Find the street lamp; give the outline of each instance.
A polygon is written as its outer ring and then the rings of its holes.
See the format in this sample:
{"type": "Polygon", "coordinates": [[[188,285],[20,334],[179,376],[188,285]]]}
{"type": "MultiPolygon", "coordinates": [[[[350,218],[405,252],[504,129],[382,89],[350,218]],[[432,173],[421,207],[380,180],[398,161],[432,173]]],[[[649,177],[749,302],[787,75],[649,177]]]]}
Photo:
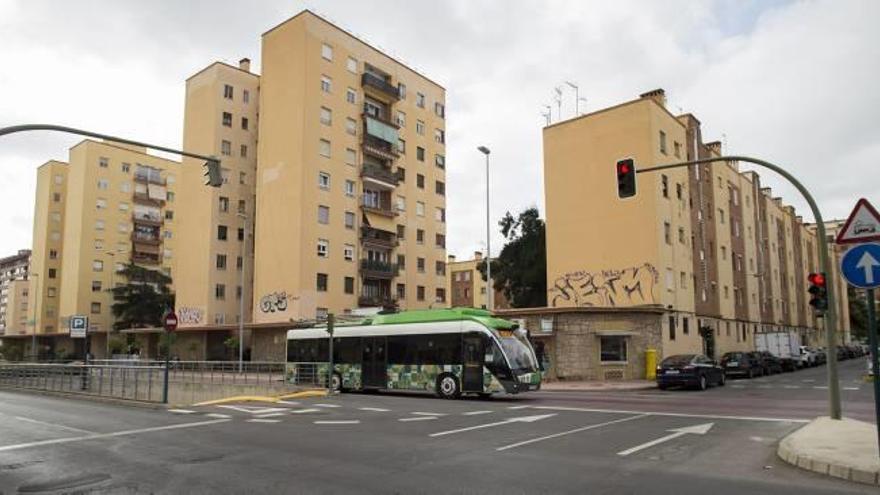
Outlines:
{"type": "Polygon", "coordinates": [[[243,354],[244,320],[243,316],[244,312],[244,306],[245,286],[244,282],[247,236],[247,218],[246,214],[240,212],[237,216],[241,218],[243,222],[243,237],[240,250],[242,263],[239,273],[239,285],[241,289],[241,293],[239,297],[239,373],[243,372],[243,354]]]}
{"type": "Polygon", "coordinates": [[[30,276],[35,278],[35,289],[33,295],[33,310],[32,331],[33,329],[32,338],[32,347],[31,351],[32,355],[32,361],[36,362],[37,358],[36,344],[37,340],[36,338],[37,328],[37,302],[41,299],[39,291],[39,274],[31,272],[30,276]]]}
{"type": "Polygon", "coordinates": [[[487,286],[486,307],[488,311],[492,311],[492,295],[493,289],[491,273],[491,264],[490,223],[490,203],[489,180],[489,160],[490,150],[484,146],[479,146],[477,149],[485,155],[486,163],[486,248],[487,286]]]}
{"type": "MultiPolygon", "coordinates": [[[[112,305],[115,300],[115,295],[114,291],[115,287],[115,273],[117,272],[115,260],[115,256],[118,254],[124,254],[128,252],[120,249],[115,251],[104,251],[104,255],[110,256],[113,261],[110,265],[110,286],[109,290],[111,295],[111,303],[110,307],[112,315],[112,305]]],[[[112,329],[112,324],[111,327],[107,327],[105,347],[105,359],[111,359],[110,350],[110,336],[112,329]]]]}

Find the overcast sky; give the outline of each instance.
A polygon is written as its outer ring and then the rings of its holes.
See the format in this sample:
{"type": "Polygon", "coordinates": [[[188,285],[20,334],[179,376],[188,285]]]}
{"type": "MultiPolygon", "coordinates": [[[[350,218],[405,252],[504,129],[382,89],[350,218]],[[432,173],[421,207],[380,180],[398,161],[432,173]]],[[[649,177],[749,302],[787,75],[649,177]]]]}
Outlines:
{"type": "MultiPolygon", "coordinates": [[[[483,161],[475,147],[485,145],[492,149],[492,210],[493,224],[505,212],[536,205],[543,211],[542,146],[543,107],[553,105],[553,121],[560,119],[553,100],[554,86],[564,86],[562,119],[574,116],[575,97],[565,80],[580,86],[581,110],[592,111],[631,99],[647,90],[664,87],[672,113],[693,112],[704,124],[704,140],[725,140],[728,152],[762,157],[786,166],[814,193],[826,218],[844,217],[861,195],[879,203],[880,141],[880,55],[880,1],[812,1],[584,1],[314,1],[86,1],[0,0],[0,126],[24,123],[60,123],[177,147],[182,141],[184,79],[213,61],[250,57],[258,71],[260,34],[307,7],[417,68],[447,88],[448,251],[461,257],[485,246],[485,189],[483,161]]],[[[31,246],[36,167],[50,159],[67,160],[67,148],[79,140],[46,132],[0,138],[0,257],[31,246]]],[[[765,173],[763,181],[809,219],[804,202],[777,178],[765,173]]],[[[501,247],[500,234],[494,234],[493,247],[501,247]]]]}

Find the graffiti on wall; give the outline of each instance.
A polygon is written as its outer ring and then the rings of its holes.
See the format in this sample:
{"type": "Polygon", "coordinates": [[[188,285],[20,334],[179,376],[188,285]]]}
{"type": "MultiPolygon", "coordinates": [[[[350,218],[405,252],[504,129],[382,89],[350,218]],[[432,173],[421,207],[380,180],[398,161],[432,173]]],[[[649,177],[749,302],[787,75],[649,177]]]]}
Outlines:
{"type": "Polygon", "coordinates": [[[612,307],[620,305],[651,304],[655,303],[653,287],[658,283],[659,275],[655,267],[648,263],[642,265],[618,270],[602,270],[597,272],[579,271],[567,273],[556,279],[549,291],[552,306],[563,305],[571,305],[579,307],[612,307]]]}
{"type": "Polygon", "coordinates": [[[187,307],[181,307],[177,309],[178,320],[180,324],[199,324],[203,322],[204,312],[201,308],[187,307]]]}
{"type": "Polygon", "coordinates": [[[282,312],[287,311],[289,300],[292,301],[298,299],[295,297],[289,296],[285,290],[280,292],[273,292],[265,295],[260,298],[260,309],[263,313],[282,312]]]}

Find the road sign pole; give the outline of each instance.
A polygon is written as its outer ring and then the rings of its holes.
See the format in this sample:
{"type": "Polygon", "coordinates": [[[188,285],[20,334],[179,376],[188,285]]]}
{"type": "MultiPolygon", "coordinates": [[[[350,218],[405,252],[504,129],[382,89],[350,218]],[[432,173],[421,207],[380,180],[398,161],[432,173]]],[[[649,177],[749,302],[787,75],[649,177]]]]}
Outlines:
{"type": "Polygon", "coordinates": [[[166,329],[164,336],[166,340],[165,345],[165,359],[164,370],[163,383],[162,404],[168,404],[169,386],[169,377],[170,355],[170,332],[166,329]]]}
{"type": "Polygon", "coordinates": [[[878,333],[876,323],[875,307],[876,305],[874,293],[874,289],[866,289],[866,300],[868,316],[868,331],[870,350],[870,356],[872,368],[872,373],[875,407],[875,414],[878,437],[878,446],[880,446],[880,373],[878,373],[878,342],[878,333]]]}

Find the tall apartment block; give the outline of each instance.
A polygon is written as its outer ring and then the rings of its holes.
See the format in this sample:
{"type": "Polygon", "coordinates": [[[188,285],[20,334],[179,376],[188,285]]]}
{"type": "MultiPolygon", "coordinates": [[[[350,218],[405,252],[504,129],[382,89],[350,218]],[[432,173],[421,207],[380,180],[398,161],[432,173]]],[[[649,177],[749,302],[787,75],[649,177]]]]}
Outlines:
{"type": "Polygon", "coordinates": [[[396,304],[403,309],[447,306],[445,253],[445,90],[434,82],[307,10],[263,34],[258,153],[254,299],[256,323],[319,319],[329,312],[343,314],[359,308],[396,304]]]}
{"type": "MultiPolygon", "coordinates": [[[[34,297],[39,354],[43,357],[82,352],[81,342],[72,342],[68,337],[68,319],[75,314],[89,316],[92,352],[98,357],[104,356],[107,335],[113,324],[111,287],[125,282],[118,273],[129,261],[172,276],[172,263],[175,250],[175,191],[180,163],[147,154],[142,148],[85,140],[70,149],[68,163],[50,161],[38,169],[30,292],[34,297]]],[[[154,338],[143,344],[155,348],[154,338]]]]}
{"type": "MultiPolygon", "coordinates": [[[[622,200],[617,197],[615,163],[622,158],[633,158],[638,168],[693,159],[721,156],[721,142],[703,142],[699,120],[691,114],[674,115],[666,109],[664,90],[654,90],[637,99],[544,128],[545,187],[547,218],[548,305],[560,307],[621,307],[641,305],[662,305],[668,312],[663,331],[664,353],[703,352],[713,355],[732,350],[754,349],[754,333],[780,329],[798,330],[808,343],[823,345],[823,320],[815,318],[808,304],[806,274],[817,269],[817,242],[822,242],[793,209],[762,185],[758,173],[740,170],[737,163],[719,163],[638,175],[638,195],[622,200]]],[[[848,326],[848,312],[840,311],[835,326],[843,335],[848,326]]],[[[842,308],[846,307],[846,291],[839,291],[842,308]]]]}
{"type": "MultiPolygon", "coordinates": [[[[200,328],[231,329],[239,322],[242,299],[244,322],[250,322],[252,313],[253,249],[259,89],[259,77],[250,71],[250,60],[242,59],[237,67],[217,61],[186,80],[183,148],[189,151],[219,157],[222,162],[223,185],[219,188],[205,187],[203,161],[185,158],[181,172],[186,193],[181,195],[181,207],[186,213],[180,217],[181,227],[179,242],[186,247],[178,258],[176,282],[176,308],[182,329],[195,330],[200,328]]],[[[229,332],[182,332],[189,341],[186,345],[208,350],[207,357],[222,358],[226,352],[223,343],[229,332]]],[[[202,359],[197,354],[189,357],[202,359]]]]}
{"type": "Polygon", "coordinates": [[[28,279],[31,254],[31,249],[20,250],[14,255],[0,258],[0,335],[22,333],[26,332],[28,301],[28,279]]]}

